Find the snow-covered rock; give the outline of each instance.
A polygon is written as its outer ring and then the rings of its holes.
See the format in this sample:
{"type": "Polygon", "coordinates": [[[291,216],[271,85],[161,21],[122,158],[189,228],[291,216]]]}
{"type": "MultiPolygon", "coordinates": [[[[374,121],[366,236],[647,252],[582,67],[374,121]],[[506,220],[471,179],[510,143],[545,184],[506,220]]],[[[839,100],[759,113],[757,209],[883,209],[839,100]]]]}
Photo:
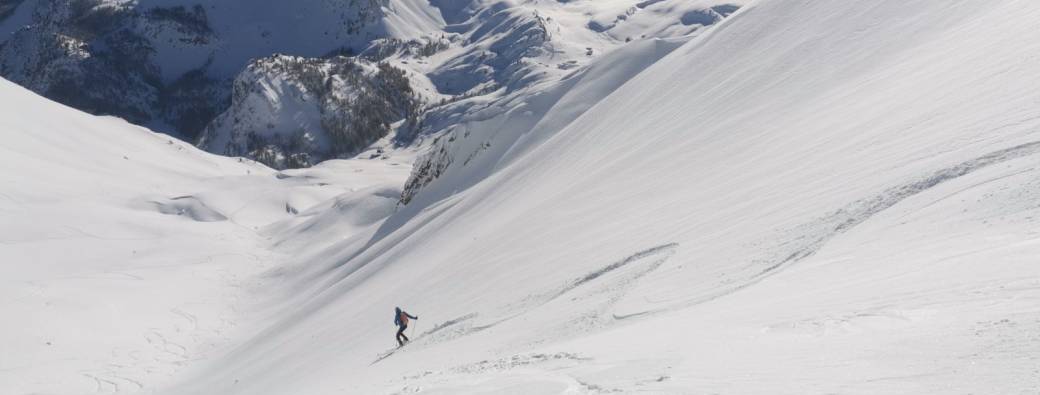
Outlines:
{"type": "Polygon", "coordinates": [[[639,31],[637,40],[604,32],[613,29],[591,29],[582,24],[575,28],[573,20],[613,12],[620,2],[574,2],[555,7],[543,7],[537,3],[510,8],[487,8],[454,27],[471,43],[465,52],[450,59],[429,75],[440,92],[458,94],[424,110],[420,133],[437,137],[416,164],[400,201],[408,205],[423,189],[436,189],[434,200],[482,178],[553,135],[612,92],[679,45],[696,37],[704,28],[720,21],[738,8],[733,4],[702,1],[684,2],[658,1],[640,3],[628,11],[628,17],[618,19],[617,23],[624,22],[631,32],[639,31]],[[699,24],[685,24],[667,12],[710,14],[699,24]],[[447,172],[453,179],[439,183],[446,187],[437,188],[435,181],[447,172]]]}
{"type": "Polygon", "coordinates": [[[309,0],[301,2],[204,1],[32,0],[5,3],[0,21],[0,74],[52,99],[92,113],[114,115],[193,141],[202,136],[201,146],[215,153],[244,156],[280,167],[307,166],[329,158],[349,156],[389,132],[386,125],[404,114],[410,120],[394,132],[396,144],[406,145],[462,127],[465,119],[490,116],[481,106],[507,107],[504,103],[535,94],[544,85],[630,41],[690,35],[730,14],[737,6],[710,1],[580,1],[562,2],[466,0],[423,2],[396,0],[309,0]],[[356,64],[383,62],[405,71],[411,89],[380,95],[415,96],[417,100],[391,100],[396,107],[377,110],[373,120],[358,120],[372,108],[330,108],[359,104],[328,99],[356,96],[358,85],[337,83],[318,93],[282,86],[259,95],[238,95],[243,91],[259,91],[261,85],[277,86],[298,79],[289,68],[262,67],[280,55],[299,57],[298,63],[335,65],[344,61],[336,56],[352,56],[356,64]],[[327,137],[333,134],[351,141],[332,144],[327,137]],[[608,27],[603,15],[613,15],[608,27]],[[312,104],[301,103],[311,94],[312,104]]]}
{"type": "Polygon", "coordinates": [[[421,105],[420,98],[415,96],[404,71],[386,63],[373,64],[366,61],[340,56],[327,59],[303,58],[278,55],[253,62],[235,81],[231,108],[208,126],[199,143],[200,148],[226,155],[250,157],[277,168],[310,166],[326,159],[355,154],[389,133],[391,124],[402,122],[414,124],[421,105]]]}
{"type": "Polygon", "coordinates": [[[232,81],[253,59],[284,53],[315,57],[341,51],[361,51],[374,39],[393,38],[411,39],[438,28],[442,23],[432,8],[415,3],[385,0],[312,0],[288,2],[267,2],[259,7],[252,0],[216,1],[31,0],[5,4],[5,18],[0,18],[0,74],[43,95],[91,113],[117,115],[138,124],[147,125],[191,141],[230,104],[232,81]]]}

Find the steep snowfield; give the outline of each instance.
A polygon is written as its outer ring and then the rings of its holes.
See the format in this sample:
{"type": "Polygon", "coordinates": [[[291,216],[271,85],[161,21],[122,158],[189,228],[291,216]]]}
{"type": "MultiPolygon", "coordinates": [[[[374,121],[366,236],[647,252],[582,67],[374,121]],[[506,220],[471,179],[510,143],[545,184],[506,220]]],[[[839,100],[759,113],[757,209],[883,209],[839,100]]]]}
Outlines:
{"type": "Polygon", "coordinates": [[[554,135],[497,168],[501,155],[474,159],[496,170],[471,187],[459,180],[422,193],[364,238],[336,242],[333,235],[311,234],[321,253],[298,254],[293,269],[281,272],[289,302],[265,330],[222,357],[194,369],[169,393],[458,393],[669,392],[802,393],[1028,393],[1040,389],[1040,308],[1040,268],[1036,267],[1039,178],[1035,171],[1040,110],[1034,58],[1040,53],[1040,7],[1025,1],[966,1],[953,5],[930,1],[842,2],[758,1],[640,73],[554,135]],[[390,313],[396,304],[419,316],[412,344],[380,360],[376,357],[394,345],[390,313]]]}
{"type": "MultiPolygon", "coordinates": [[[[737,9],[737,5],[716,0],[680,1],[667,0],[650,2],[606,1],[544,2],[524,1],[508,8],[484,4],[481,11],[447,29],[464,33],[466,45],[456,50],[452,48],[429,57],[426,72],[435,88],[441,94],[463,94],[429,106],[423,114],[418,135],[434,135],[439,140],[416,164],[416,171],[409,180],[402,200],[407,202],[443,174],[452,180],[436,182],[449,188],[448,193],[484,178],[494,167],[484,160],[474,161],[477,156],[489,157],[499,166],[518,156],[529,147],[536,147],[545,136],[551,136],[630,78],[683,43],[692,39],[737,9]],[[683,15],[691,14],[706,15],[695,22],[683,19],[683,15]],[[609,14],[614,22],[604,22],[609,14]]],[[[408,62],[400,67],[423,69],[408,62]]]]}
{"type": "MultiPolygon", "coordinates": [[[[313,169],[280,172],[203,154],[116,121],[60,110],[13,87],[3,86],[3,144],[2,315],[19,324],[0,329],[0,337],[16,346],[0,356],[0,387],[22,392],[153,392],[175,394],[508,393],[1034,393],[1040,390],[1040,267],[1040,202],[1040,82],[1036,60],[1040,53],[1040,6],[1031,1],[823,1],[763,0],[749,4],[678,48],[674,40],[633,43],[575,73],[525,104],[507,108],[502,129],[477,125],[443,148],[457,152],[489,147],[420,187],[405,207],[392,202],[408,169],[383,160],[336,161],[313,169]],[[393,306],[420,316],[409,331],[414,342],[393,353],[393,306]],[[75,139],[86,131],[112,137],[108,141],[75,139]]],[[[439,1],[440,7],[458,6],[464,15],[465,2],[439,1]]],[[[648,0],[643,11],[663,6],[648,0]]]]}
{"type": "Polygon", "coordinates": [[[647,67],[691,38],[683,38],[646,40],[628,45],[560,78],[535,85],[528,91],[522,91],[496,101],[482,101],[479,109],[452,120],[451,131],[445,135],[421,157],[416,169],[405,188],[404,202],[410,202],[420,191],[428,202],[443,198],[460,189],[468,187],[529,151],[537,147],[647,67]]]}

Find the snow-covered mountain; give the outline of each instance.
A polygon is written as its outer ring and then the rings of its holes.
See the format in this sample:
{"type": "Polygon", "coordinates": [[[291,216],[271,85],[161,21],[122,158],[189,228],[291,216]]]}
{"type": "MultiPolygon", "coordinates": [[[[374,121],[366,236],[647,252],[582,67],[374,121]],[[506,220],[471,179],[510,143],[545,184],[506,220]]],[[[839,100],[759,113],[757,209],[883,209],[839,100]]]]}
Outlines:
{"type": "Polygon", "coordinates": [[[365,49],[373,39],[413,39],[444,25],[435,9],[415,1],[363,0],[313,0],[288,2],[222,1],[27,0],[4,3],[6,12],[0,13],[0,74],[49,98],[93,113],[114,115],[192,140],[218,115],[229,109],[233,80],[254,60],[282,53],[314,57],[365,49]]]}
{"type": "Polygon", "coordinates": [[[276,55],[256,61],[236,79],[233,91],[233,106],[207,127],[199,143],[201,148],[227,155],[252,157],[264,163],[281,168],[307,167],[345,153],[357,153],[390,133],[391,124],[402,120],[407,128],[416,124],[422,99],[414,94],[404,70],[385,63],[374,64],[341,56],[326,60],[276,55]]]}
{"type": "Polygon", "coordinates": [[[1040,53],[1040,5],[1024,1],[831,1],[761,0],[735,7],[685,1],[490,2],[432,1],[449,36],[384,41],[356,58],[259,57],[236,83],[242,95],[213,136],[235,136],[234,116],[264,109],[276,136],[289,131],[294,105],[305,122],[321,122],[325,105],[380,87],[379,71],[407,76],[412,94],[399,96],[425,105],[413,122],[402,112],[378,143],[355,159],[326,161],[312,168],[276,171],[249,160],[216,156],[116,119],[85,115],[0,81],[1,148],[0,313],[17,324],[0,329],[7,348],[0,355],[0,388],[16,393],[309,394],[374,393],[1031,393],[1040,390],[1039,298],[1040,208],[1040,81],[1034,60],[1040,53]],[[419,317],[407,332],[413,342],[397,350],[390,313],[396,305],[419,317]],[[392,139],[416,142],[395,150],[392,139]]]}
{"type": "Polygon", "coordinates": [[[31,0],[6,3],[0,18],[0,75],[57,101],[94,113],[115,115],[181,137],[215,153],[249,157],[280,168],[309,166],[329,158],[350,157],[381,138],[393,134],[398,145],[410,145],[418,135],[437,136],[457,127],[458,120],[473,117],[474,108],[526,96],[538,86],[559,79],[564,72],[628,42],[654,38],[684,36],[715,23],[737,8],[717,1],[599,2],[490,1],[320,0],[297,2],[209,1],[31,0]],[[430,111],[430,122],[421,122],[430,111]]]}

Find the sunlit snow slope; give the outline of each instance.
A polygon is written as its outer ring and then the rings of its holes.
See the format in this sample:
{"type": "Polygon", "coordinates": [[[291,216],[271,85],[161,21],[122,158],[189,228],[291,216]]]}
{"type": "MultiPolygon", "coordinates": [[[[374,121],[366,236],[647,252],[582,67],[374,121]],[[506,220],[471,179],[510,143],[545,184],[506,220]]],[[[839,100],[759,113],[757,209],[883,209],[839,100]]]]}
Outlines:
{"type": "Polygon", "coordinates": [[[1035,262],[1040,249],[1040,161],[1040,68],[1040,5],[1030,1],[756,1],[643,71],[538,146],[514,151],[518,158],[475,158],[494,168],[485,178],[436,187],[384,221],[345,239],[329,228],[295,227],[277,231],[295,258],[275,273],[283,289],[264,329],[226,354],[191,368],[168,393],[310,394],[411,392],[432,393],[579,393],[583,392],[746,393],[1030,393],[1040,390],[1040,266],[1035,262]],[[393,354],[393,306],[418,314],[413,343],[393,354]]]}
{"type": "Polygon", "coordinates": [[[322,394],[369,393],[906,393],[1035,393],[1040,391],[1040,174],[1040,4],[1030,1],[815,1],[761,0],[752,3],[675,49],[681,40],[632,43],[601,59],[616,60],[622,70],[593,62],[510,118],[523,136],[487,128],[467,141],[488,143],[488,152],[434,180],[403,207],[395,206],[409,166],[390,160],[332,161],[311,169],[282,172],[211,155],[117,120],[87,116],[0,82],[0,317],[0,393],[322,394]],[[394,352],[393,306],[419,316],[409,331],[414,342],[394,352]],[[619,58],[644,54],[646,63],[619,58]]]}
{"type": "MultiPolygon", "coordinates": [[[[252,319],[265,280],[258,275],[285,258],[267,250],[268,241],[257,233],[257,228],[276,221],[307,218],[306,207],[322,207],[338,200],[375,201],[374,207],[393,206],[409,165],[392,166],[394,161],[333,161],[310,169],[279,173],[255,163],[207,154],[185,143],[112,118],[91,116],[52,102],[0,78],[0,220],[0,394],[73,394],[151,391],[191,364],[204,359],[235,337],[252,319]],[[392,195],[379,200],[378,193],[392,195]]],[[[379,217],[379,210],[366,210],[366,215],[379,217]]],[[[346,214],[343,221],[365,221],[346,214]]]]}

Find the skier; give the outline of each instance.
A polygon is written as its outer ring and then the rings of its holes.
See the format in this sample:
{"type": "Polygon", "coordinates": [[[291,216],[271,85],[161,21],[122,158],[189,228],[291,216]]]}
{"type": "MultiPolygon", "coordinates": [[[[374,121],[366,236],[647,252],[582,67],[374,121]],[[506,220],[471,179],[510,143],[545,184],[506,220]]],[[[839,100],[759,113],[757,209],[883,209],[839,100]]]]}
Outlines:
{"type": "Polygon", "coordinates": [[[413,316],[400,309],[399,307],[395,307],[395,317],[394,324],[398,326],[398,330],[396,338],[399,344],[399,347],[403,345],[410,340],[408,338],[404,333],[407,328],[409,318],[414,319],[418,319],[418,316],[413,316]]]}

